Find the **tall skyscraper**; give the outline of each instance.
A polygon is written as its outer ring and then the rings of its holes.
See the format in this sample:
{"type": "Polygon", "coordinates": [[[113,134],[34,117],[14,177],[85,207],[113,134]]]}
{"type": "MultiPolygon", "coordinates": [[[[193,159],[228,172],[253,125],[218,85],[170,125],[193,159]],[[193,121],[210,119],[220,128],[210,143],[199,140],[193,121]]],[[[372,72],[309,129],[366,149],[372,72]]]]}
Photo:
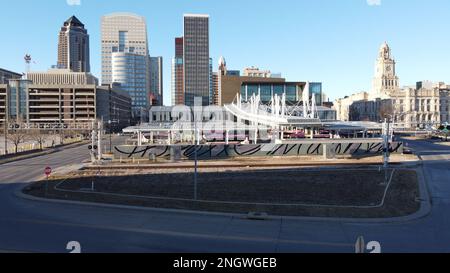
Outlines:
{"type": "Polygon", "coordinates": [[[189,106],[193,106],[195,97],[201,97],[203,105],[210,105],[211,81],[210,59],[209,52],[209,15],[191,14],[186,14],[184,17],[184,48],[183,52],[184,70],[184,82],[185,104],[189,106]]]}
{"type": "Polygon", "coordinates": [[[147,112],[150,104],[150,60],[148,48],[147,29],[145,18],[134,14],[124,13],[115,13],[102,17],[102,84],[119,83],[124,91],[128,92],[132,100],[133,117],[140,117],[147,112]]]}
{"type": "Polygon", "coordinates": [[[150,74],[151,72],[150,81],[150,105],[157,105],[159,106],[163,105],[163,58],[161,57],[151,57],[150,60],[150,74]]]}
{"type": "Polygon", "coordinates": [[[221,84],[222,76],[226,76],[227,74],[227,67],[225,59],[222,55],[219,59],[219,63],[218,72],[213,72],[213,95],[213,104],[216,105],[221,105],[221,84]]]}
{"type": "Polygon", "coordinates": [[[184,66],[183,55],[184,48],[183,37],[178,37],[180,38],[175,38],[175,56],[172,60],[172,76],[171,80],[172,96],[172,105],[185,105],[184,90],[184,66]]]}
{"type": "Polygon", "coordinates": [[[210,58],[209,63],[209,77],[210,81],[209,92],[209,105],[213,105],[214,103],[214,86],[213,65],[213,60],[214,59],[210,58]]]}
{"type": "Polygon", "coordinates": [[[75,72],[90,72],[89,38],[88,33],[83,23],[73,15],[65,22],[59,33],[58,56],[57,66],[61,69],[69,69],[75,72]]]}

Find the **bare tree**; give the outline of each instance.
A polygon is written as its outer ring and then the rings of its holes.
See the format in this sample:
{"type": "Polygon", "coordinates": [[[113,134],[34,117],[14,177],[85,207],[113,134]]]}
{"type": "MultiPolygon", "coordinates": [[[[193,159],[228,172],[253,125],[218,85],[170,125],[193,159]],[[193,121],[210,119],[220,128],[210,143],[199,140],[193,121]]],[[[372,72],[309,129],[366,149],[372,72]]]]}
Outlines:
{"type": "Polygon", "coordinates": [[[39,145],[39,149],[42,150],[43,150],[43,146],[45,142],[46,141],[48,136],[45,134],[39,129],[33,129],[29,131],[29,136],[31,140],[36,141],[39,145]]]}
{"type": "Polygon", "coordinates": [[[394,108],[391,100],[382,100],[380,103],[379,113],[380,117],[382,120],[386,118],[393,117],[394,112],[394,108]]]}
{"type": "Polygon", "coordinates": [[[68,137],[72,138],[76,138],[79,134],[79,132],[73,129],[69,129],[65,131],[65,135],[68,137]]]}
{"type": "Polygon", "coordinates": [[[28,137],[28,132],[22,128],[24,124],[23,121],[19,119],[17,119],[15,123],[15,125],[19,127],[9,130],[7,137],[8,141],[9,141],[14,145],[15,149],[15,153],[18,153],[18,149],[20,144],[25,142],[26,141],[28,137]]]}

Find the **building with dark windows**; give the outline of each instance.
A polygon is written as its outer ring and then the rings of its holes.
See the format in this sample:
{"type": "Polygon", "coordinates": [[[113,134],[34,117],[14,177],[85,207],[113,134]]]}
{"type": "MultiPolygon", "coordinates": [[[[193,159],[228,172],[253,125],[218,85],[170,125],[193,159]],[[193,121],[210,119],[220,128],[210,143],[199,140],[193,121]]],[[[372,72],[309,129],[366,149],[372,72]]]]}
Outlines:
{"type": "Polygon", "coordinates": [[[219,105],[218,93],[219,87],[219,73],[221,72],[212,72],[212,101],[213,99],[212,104],[215,105],[219,105]]]}
{"type": "MultiPolygon", "coordinates": [[[[277,94],[280,98],[285,94],[287,104],[292,105],[297,105],[303,101],[303,91],[307,85],[306,82],[286,82],[285,78],[277,77],[272,77],[271,75],[259,74],[249,74],[248,70],[244,74],[245,76],[240,76],[240,72],[236,70],[228,70],[226,62],[224,57],[220,57],[218,72],[213,74],[213,84],[214,104],[221,106],[232,103],[237,99],[238,95],[242,101],[249,101],[253,95],[260,95],[261,102],[264,104],[270,103],[273,97],[277,94]]],[[[313,82],[308,84],[309,90],[310,101],[315,100],[317,106],[321,106],[323,102],[323,98],[322,83],[318,82],[313,82]]]]}
{"type": "Polygon", "coordinates": [[[29,80],[17,79],[9,80],[8,84],[6,88],[5,105],[6,120],[20,120],[26,122],[30,119],[30,112],[28,111],[29,107],[33,106],[33,103],[30,104],[28,94],[28,88],[31,83],[29,80]]]}
{"type": "Polygon", "coordinates": [[[0,68],[0,84],[7,84],[10,79],[18,79],[22,78],[22,74],[21,74],[14,72],[10,71],[0,68]]]}
{"type": "Polygon", "coordinates": [[[120,132],[124,128],[130,125],[132,120],[131,113],[132,105],[130,96],[125,92],[122,91],[118,85],[105,85],[97,88],[96,96],[97,110],[97,117],[103,121],[108,131],[115,132],[120,132]]]}
{"type": "Polygon", "coordinates": [[[324,102],[324,94],[322,88],[322,83],[318,82],[310,82],[309,85],[309,91],[311,96],[315,95],[315,100],[318,105],[322,105],[324,102]]]}
{"type": "Polygon", "coordinates": [[[241,75],[239,70],[228,70],[226,75],[231,76],[239,76],[241,75]]]}
{"type": "Polygon", "coordinates": [[[210,58],[209,63],[209,77],[210,81],[209,88],[209,105],[213,105],[215,100],[214,97],[215,92],[214,91],[214,81],[215,81],[213,69],[213,60],[214,59],[210,58]]]}
{"type": "Polygon", "coordinates": [[[121,52],[113,52],[111,56],[112,70],[112,83],[120,84],[123,91],[128,93],[132,100],[133,110],[133,116],[139,117],[143,109],[148,109],[150,96],[149,87],[150,78],[149,65],[150,60],[148,56],[131,53],[121,52]]]}
{"type": "Polygon", "coordinates": [[[76,17],[72,16],[65,22],[59,33],[58,58],[57,67],[61,69],[69,69],[75,72],[90,72],[89,35],[83,23],[76,17]]]}
{"type": "Polygon", "coordinates": [[[262,78],[239,76],[221,75],[220,77],[218,94],[218,105],[223,106],[223,105],[232,103],[237,98],[238,94],[241,94],[241,98],[244,99],[248,98],[248,86],[253,84],[257,87],[250,86],[249,92],[258,91],[261,84],[273,84],[284,83],[286,79],[280,78],[262,78]]]}
{"type": "MultiPolygon", "coordinates": [[[[306,84],[305,82],[280,82],[266,81],[262,82],[256,81],[246,82],[248,81],[243,81],[241,85],[240,96],[242,101],[248,101],[254,95],[260,95],[261,101],[264,104],[270,103],[274,95],[278,95],[280,98],[285,93],[287,103],[296,104],[302,100],[302,94],[306,84]]],[[[320,101],[315,102],[320,106],[320,101]]]]}
{"type": "Polygon", "coordinates": [[[171,80],[172,102],[173,105],[184,105],[184,66],[183,55],[184,48],[183,37],[178,37],[180,38],[175,38],[175,56],[172,60],[172,76],[171,80]]]}
{"type": "Polygon", "coordinates": [[[187,14],[184,17],[184,38],[183,42],[184,80],[184,86],[185,104],[189,106],[193,106],[195,97],[201,97],[203,105],[209,105],[211,101],[210,99],[212,83],[211,82],[211,75],[209,49],[209,15],[187,14]]]}
{"type": "Polygon", "coordinates": [[[150,60],[150,96],[149,101],[151,106],[159,105],[163,105],[163,58],[161,57],[151,57],[150,60]]]}
{"type": "Polygon", "coordinates": [[[6,116],[7,104],[6,106],[7,100],[7,85],[5,84],[0,84],[0,123],[3,124],[4,124],[6,116]]]}

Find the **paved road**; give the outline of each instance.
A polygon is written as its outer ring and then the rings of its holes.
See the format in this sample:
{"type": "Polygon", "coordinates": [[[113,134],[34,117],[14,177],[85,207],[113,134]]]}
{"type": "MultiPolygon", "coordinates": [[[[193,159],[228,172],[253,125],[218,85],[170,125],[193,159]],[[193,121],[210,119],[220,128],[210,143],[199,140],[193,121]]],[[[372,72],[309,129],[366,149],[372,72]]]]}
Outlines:
{"type": "Polygon", "coordinates": [[[83,252],[353,252],[356,238],[362,234],[367,241],[380,241],[383,252],[450,252],[450,217],[446,216],[450,208],[449,204],[450,198],[450,147],[443,147],[424,142],[412,142],[408,144],[413,148],[426,160],[424,170],[433,198],[433,210],[430,215],[421,219],[400,223],[364,223],[341,221],[296,220],[286,219],[263,221],[253,221],[230,216],[218,216],[109,208],[41,202],[20,199],[13,194],[14,190],[25,182],[31,181],[41,174],[44,166],[49,165],[56,167],[68,164],[76,164],[87,158],[88,154],[85,147],[67,149],[55,154],[0,166],[0,250],[42,252],[68,252],[65,248],[68,241],[80,241],[83,252]]]}
{"type": "Polygon", "coordinates": [[[53,169],[67,165],[79,163],[89,158],[89,152],[86,144],[80,147],[69,149],[63,149],[59,152],[43,156],[23,160],[0,165],[0,188],[6,184],[21,182],[31,182],[36,178],[43,175],[43,171],[46,166],[51,166],[53,169]]]}

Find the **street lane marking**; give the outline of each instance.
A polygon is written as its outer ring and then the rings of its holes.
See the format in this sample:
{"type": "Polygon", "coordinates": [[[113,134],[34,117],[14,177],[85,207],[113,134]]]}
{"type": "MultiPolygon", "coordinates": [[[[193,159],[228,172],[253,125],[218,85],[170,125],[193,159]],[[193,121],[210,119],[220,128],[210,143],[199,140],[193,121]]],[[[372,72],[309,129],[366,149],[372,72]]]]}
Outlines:
{"type": "MultiPolygon", "coordinates": [[[[354,243],[344,243],[322,242],[316,242],[304,240],[294,240],[282,239],[278,240],[274,238],[252,237],[254,238],[239,236],[229,236],[213,235],[193,233],[185,232],[156,230],[136,228],[123,228],[106,226],[96,225],[90,225],[70,223],[63,223],[51,221],[37,220],[12,219],[7,221],[29,224],[50,225],[73,227],[88,228],[92,229],[116,231],[121,232],[129,232],[176,237],[184,237],[205,239],[218,240],[240,241],[266,243],[278,243],[301,245],[331,246],[338,247],[354,247],[354,243]]],[[[5,221],[8,219],[2,219],[5,221]]]]}

